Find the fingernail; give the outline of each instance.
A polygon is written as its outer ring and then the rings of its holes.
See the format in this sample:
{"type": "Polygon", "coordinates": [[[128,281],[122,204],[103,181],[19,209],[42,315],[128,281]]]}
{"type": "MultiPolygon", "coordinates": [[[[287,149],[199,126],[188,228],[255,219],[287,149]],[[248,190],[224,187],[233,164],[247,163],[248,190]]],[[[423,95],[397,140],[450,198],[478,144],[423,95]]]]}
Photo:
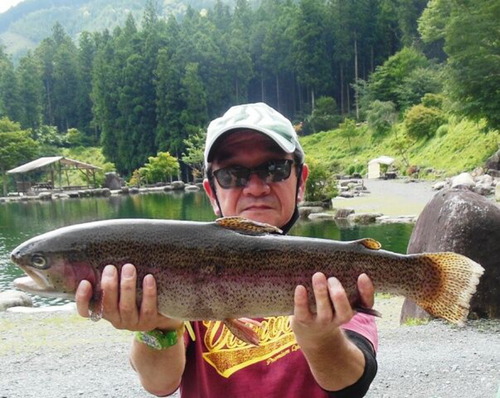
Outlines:
{"type": "Polygon", "coordinates": [[[330,288],[337,288],[341,286],[340,282],[337,278],[333,277],[332,277],[328,279],[328,283],[330,288]]]}
{"type": "Polygon", "coordinates": [[[112,265],[108,265],[104,268],[103,272],[103,276],[110,277],[114,276],[115,271],[115,267],[112,265]]]}
{"type": "Polygon", "coordinates": [[[122,277],[127,278],[132,278],[134,275],[134,267],[130,264],[125,264],[122,269],[122,277]]]}
{"type": "Polygon", "coordinates": [[[154,285],[154,277],[150,274],[148,275],[146,275],[146,277],[144,279],[145,286],[148,288],[152,288],[154,285]]]}

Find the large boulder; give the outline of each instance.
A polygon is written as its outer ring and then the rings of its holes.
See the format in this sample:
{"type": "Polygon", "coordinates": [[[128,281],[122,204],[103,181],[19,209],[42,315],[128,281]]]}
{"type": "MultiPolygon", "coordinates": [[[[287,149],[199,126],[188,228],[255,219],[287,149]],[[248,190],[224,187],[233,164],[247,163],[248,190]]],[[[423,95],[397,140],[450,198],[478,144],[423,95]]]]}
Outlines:
{"type": "MultiPolygon", "coordinates": [[[[452,251],[466,256],[480,264],[485,268],[485,272],[481,279],[476,292],[471,301],[470,316],[477,317],[500,318],[500,244],[500,208],[493,202],[477,194],[466,189],[449,189],[439,193],[428,203],[419,217],[411,236],[407,252],[411,254],[423,252],[439,252],[452,251]]],[[[402,324],[409,318],[425,318],[425,313],[408,298],[403,305],[401,316],[402,324]]]]}
{"type": "Polygon", "coordinates": [[[500,171],[500,150],[499,150],[487,160],[485,164],[485,168],[488,169],[500,171]]]}
{"type": "Polygon", "coordinates": [[[461,174],[452,178],[451,186],[452,188],[461,187],[466,187],[471,189],[475,186],[475,182],[474,179],[470,173],[461,173],[461,174]]]}
{"type": "Polygon", "coordinates": [[[33,305],[31,297],[25,293],[18,291],[13,290],[9,290],[0,293],[0,311],[6,311],[8,308],[20,306],[27,306],[31,307],[33,305]]]}
{"type": "Polygon", "coordinates": [[[115,172],[109,172],[105,174],[105,180],[103,184],[103,187],[112,190],[117,190],[121,188],[123,184],[123,179],[115,172]]]}

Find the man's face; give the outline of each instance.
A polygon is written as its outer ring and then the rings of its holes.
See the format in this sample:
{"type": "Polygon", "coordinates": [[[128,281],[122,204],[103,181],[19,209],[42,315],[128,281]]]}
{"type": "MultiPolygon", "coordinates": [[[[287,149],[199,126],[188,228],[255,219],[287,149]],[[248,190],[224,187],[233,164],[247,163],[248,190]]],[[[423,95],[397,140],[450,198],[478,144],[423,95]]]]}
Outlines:
{"type": "MultiPolygon", "coordinates": [[[[216,192],[224,216],[240,216],[259,222],[263,222],[280,227],[284,226],[292,217],[295,207],[295,199],[297,182],[296,167],[293,165],[290,177],[284,181],[267,183],[259,178],[255,173],[251,174],[248,184],[244,187],[239,187],[223,189],[215,179],[216,192]]],[[[271,140],[261,133],[249,131],[230,134],[220,146],[212,163],[213,171],[226,167],[238,165],[251,168],[262,164],[269,160],[282,159],[293,159],[292,155],[284,152],[271,140]]],[[[204,187],[211,200],[215,213],[219,215],[219,210],[213,193],[208,180],[204,180],[204,187]]],[[[302,181],[299,193],[299,201],[302,200],[308,170],[305,164],[301,175],[302,181]]]]}

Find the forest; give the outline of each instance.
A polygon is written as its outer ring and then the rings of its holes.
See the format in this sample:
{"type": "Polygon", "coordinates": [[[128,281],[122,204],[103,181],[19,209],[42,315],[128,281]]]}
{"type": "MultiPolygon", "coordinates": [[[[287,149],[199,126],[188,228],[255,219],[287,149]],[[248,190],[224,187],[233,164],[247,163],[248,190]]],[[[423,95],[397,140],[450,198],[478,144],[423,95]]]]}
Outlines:
{"type": "MultiPolygon", "coordinates": [[[[130,14],[124,25],[111,31],[81,32],[76,44],[58,22],[53,26],[52,33],[15,65],[4,49],[0,48],[0,116],[7,128],[25,132],[26,138],[36,141],[39,156],[54,156],[54,148],[100,146],[107,161],[113,163],[119,173],[128,177],[160,152],[167,152],[179,159],[186,176],[188,169],[182,159],[200,138],[209,121],[234,104],[262,101],[274,107],[292,120],[300,134],[305,135],[340,127],[348,138],[359,123],[366,121],[372,130],[381,134],[397,121],[406,118],[409,138],[430,135],[445,121],[445,111],[478,121],[482,120],[492,129],[500,127],[500,30],[500,1],[476,0],[263,0],[257,8],[252,8],[247,0],[238,0],[233,9],[218,0],[212,8],[199,11],[189,7],[182,18],[163,18],[157,2],[149,0],[139,22],[130,14]]],[[[21,156],[15,162],[11,159],[0,164],[1,170],[21,163],[21,156]]]]}

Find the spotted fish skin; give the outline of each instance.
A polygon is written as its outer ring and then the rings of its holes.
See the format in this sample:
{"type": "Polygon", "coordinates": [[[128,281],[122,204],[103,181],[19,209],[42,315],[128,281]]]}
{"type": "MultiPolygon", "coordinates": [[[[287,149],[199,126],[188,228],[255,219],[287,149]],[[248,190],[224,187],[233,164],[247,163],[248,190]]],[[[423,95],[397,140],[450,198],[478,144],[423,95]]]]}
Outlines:
{"type": "Polygon", "coordinates": [[[357,277],[364,272],[373,280],[376,291],[403,295],[412,299],[433,315],[459,324],[466,319],[469,302],[482,273],[482,267],[466,257],[452,253],[402,255],[378,249],[377,242],[370,239],[348,242],[270,234],[273,230],[248,220],[249,227],[242,226],[238,217],[210,223],[166,220],[134,219],[107,220],[65,227],[36,237],[24,243],[13,251],[11,257],[38,285],[37,294],[73,296],[80,280],[87,279],[92,283],[96,292],[100,291],[99,283],[104,266],[112,264],[120,268],[127,263],[135,264],[138,275],[138,299],[140,303],[142,280],[147,274],[153,274],[157,282],[159,312],[168,317],[186,320],[220,320],[245,317],[252,318],[293,314],[294,289],[298,285],[306,286],[313,311],[314,301],[311,283],[312,275],[317,272],[337,277],[344,287],[352,305],[358,306],[357,277]]]}

